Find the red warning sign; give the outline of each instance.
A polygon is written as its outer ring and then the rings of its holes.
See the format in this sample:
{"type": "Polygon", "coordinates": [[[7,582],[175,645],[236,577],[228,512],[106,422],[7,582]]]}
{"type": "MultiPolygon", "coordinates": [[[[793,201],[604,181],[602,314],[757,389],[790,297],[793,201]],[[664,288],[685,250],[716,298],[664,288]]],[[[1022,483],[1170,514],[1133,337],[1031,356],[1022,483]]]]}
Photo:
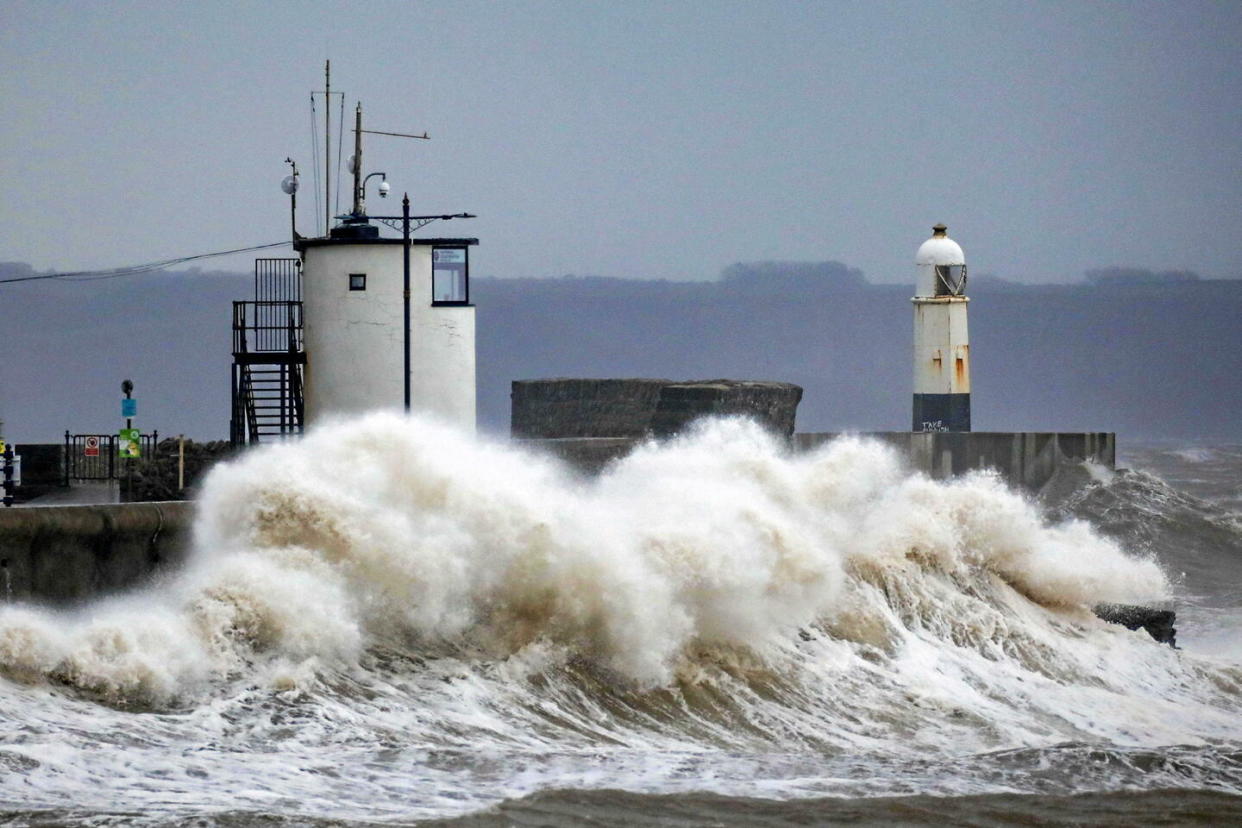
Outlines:
{"type": "Polygon", "coordinates": [[[91,457],[96,457],[100,455],[99,436],[85,436],[84,449],[84,456],[91,457]]]}

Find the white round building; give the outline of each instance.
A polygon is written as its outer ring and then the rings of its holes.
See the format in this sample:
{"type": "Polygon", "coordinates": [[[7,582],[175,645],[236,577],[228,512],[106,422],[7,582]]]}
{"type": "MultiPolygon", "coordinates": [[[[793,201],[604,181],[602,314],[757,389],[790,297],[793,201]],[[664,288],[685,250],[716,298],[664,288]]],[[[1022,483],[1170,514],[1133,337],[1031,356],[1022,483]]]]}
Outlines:
{"type": "Polygon", "coordinates": [[[476,419],[475,309],[469,298],[469,249],[479,242],[473,238],[411,238],[409,242],[409,297],[405,292],[405,240],[379,236],[378,229],[363,216],[334,228],[327,238],[299,239],[296,246],[302,257],[305,369],[305,420],[308,427],[328,417],[381,410],[426,412],[473,432],[476,419]]]}

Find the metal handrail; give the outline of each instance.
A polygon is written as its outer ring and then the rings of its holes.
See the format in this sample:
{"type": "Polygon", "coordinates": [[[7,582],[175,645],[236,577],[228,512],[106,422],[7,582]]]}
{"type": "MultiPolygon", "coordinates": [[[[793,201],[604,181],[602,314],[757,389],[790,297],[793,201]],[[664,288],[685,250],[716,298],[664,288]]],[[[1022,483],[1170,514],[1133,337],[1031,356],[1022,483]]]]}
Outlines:
{"type": "Polygon", "coordinates": [[[302,350],[302,301],[291,301],[264,300],[260,301],[233,301],[233,353],[272,353],[281,352],[292,353],[302,350]]]}

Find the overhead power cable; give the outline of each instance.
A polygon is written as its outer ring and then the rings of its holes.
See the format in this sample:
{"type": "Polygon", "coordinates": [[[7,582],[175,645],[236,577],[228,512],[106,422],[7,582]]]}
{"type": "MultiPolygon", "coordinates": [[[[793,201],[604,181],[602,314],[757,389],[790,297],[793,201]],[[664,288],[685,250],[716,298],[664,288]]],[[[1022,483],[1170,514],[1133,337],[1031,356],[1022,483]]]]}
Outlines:
{"type": "Polygon", "coordinates": [[[71,281],[85,281],[112,278],[151,272],[197,260],[266,249],[290,244],[289,240],[223,251],[188,256],[104,270],[82,271],[58,273],[48,273],[4,279],[0,279],[0,284],[56,279],[65,279],[71,281]]]}

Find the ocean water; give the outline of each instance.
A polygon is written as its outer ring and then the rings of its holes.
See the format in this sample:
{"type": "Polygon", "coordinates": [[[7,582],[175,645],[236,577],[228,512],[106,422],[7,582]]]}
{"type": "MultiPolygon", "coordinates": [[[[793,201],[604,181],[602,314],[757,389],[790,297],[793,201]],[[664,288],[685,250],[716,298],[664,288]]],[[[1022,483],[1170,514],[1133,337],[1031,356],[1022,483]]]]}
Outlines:
{"type": "Polygon", "coordinates": [[[62,611],[12,604],[0,606],[0,825],[670,825],[1216,823],[1242,820],[1242,522],[1242,447],[1145,447],[1124,456],[1119,471],[1070,469],[1037,502],[984,473],[940,484],[908,473],[886,448],[849,438],[795,457],[747,421],[713,420],[666,444],[645,446],[595,479],[583,479],[546,459],[421,421],[377,414],[216,468],[203,489],[192,566],[143,591],[62,611]],[[1103,601],[1177,608],[1180,650],[1095,618],[1089,607],[1103,601]]]}

